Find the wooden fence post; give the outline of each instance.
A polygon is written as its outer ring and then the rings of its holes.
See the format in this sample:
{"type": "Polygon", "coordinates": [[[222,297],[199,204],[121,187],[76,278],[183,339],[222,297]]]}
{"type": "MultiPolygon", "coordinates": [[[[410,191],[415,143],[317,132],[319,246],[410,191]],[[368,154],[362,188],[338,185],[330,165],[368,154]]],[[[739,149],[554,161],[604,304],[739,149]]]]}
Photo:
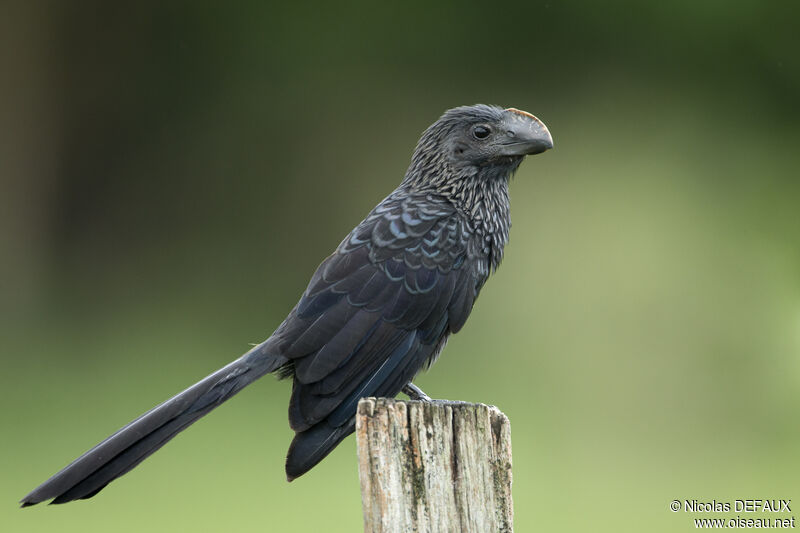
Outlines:
{"type": "Polygon", "coordinates": [[[356,420],[357,445],[365,527],[366,533],[411,532],[512,532],[513,522],[510,424],[507,417],[494,406],[453,402],[434,402],[404,401],[382,398],[365,398],[359,402],[356,420]]]}

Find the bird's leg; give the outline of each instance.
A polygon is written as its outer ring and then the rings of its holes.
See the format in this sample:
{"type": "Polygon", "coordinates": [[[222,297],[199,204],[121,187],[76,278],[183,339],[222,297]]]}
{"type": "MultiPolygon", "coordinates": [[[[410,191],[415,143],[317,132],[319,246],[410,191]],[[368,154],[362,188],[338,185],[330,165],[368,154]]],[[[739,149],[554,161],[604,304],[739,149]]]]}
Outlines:
{"type": "Polygon", "coordinates": [[[408,396],[413,401],[420,401],[433,404],[446,405],[464,405],[470,403],[464,401],[440,399],[433,399],[430,397],[418,387],[411,382],[409,382],[401,391],[408,396]]]}
{"type": "Polygon", "coordinates": [[[403,386],[402,392],[408,396],[412,400],[427,402],[432,402],[433,400],[418,387],[411,382],[409,382],[404,388],[403,386]]]}

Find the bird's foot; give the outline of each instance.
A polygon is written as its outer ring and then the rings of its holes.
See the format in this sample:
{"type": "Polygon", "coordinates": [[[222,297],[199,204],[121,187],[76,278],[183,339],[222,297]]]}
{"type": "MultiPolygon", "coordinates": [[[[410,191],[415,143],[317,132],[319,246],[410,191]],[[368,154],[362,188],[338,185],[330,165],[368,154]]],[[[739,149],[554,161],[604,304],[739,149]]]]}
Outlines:
{"type": "Polygon", "coordinates": [[[401,391],[408,396],[411,401],[420,401],[428,403],[453,405],[456,404],[467,404],[468,402],[440,399],[433,399],[410,381],[401,391]]]}
{"type": "Polygon", "coordinates": [[[411,400],[427,402],[433,402],[434,400],[426,394],[418,387],[411,382],[409,382],[401,391],[408,396],[411,400]]]}

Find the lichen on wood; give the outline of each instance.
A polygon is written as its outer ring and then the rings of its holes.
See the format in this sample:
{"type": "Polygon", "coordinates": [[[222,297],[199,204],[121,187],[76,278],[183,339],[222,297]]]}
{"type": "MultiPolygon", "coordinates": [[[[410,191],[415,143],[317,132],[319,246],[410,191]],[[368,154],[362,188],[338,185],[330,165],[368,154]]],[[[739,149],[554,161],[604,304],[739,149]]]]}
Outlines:
{"type": "Polygon", "coordinates": [[[365,398],[360,401],[357,412],[356,429],[365,531],[371,533],[418,531],[423,532],[512,532],[513,520],[510,424],[507,417],[494,406],[456,402],[432,402],[404,401],[382,398],[365,398]]]}

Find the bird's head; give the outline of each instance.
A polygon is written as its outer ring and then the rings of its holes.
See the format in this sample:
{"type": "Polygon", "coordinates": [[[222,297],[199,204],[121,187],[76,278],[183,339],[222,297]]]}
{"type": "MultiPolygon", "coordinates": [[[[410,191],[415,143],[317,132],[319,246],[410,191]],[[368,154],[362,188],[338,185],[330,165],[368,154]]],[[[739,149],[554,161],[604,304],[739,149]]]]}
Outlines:
{"type": "Polygon", "coordinates": [[[492,174],[508,174],[514,171],[525,156],[541,153],[553,147],[552,137],[544,123],[530,113],[513,108],[504,109],[499,107],[479,104],[454,108],[447,111],[423,133],[415,151],[409,172],[419,173],[438,172],[445,166],[460,174],[464,173],[472,175],[481,174],[481,168],[493,168],[492,174]]]}

